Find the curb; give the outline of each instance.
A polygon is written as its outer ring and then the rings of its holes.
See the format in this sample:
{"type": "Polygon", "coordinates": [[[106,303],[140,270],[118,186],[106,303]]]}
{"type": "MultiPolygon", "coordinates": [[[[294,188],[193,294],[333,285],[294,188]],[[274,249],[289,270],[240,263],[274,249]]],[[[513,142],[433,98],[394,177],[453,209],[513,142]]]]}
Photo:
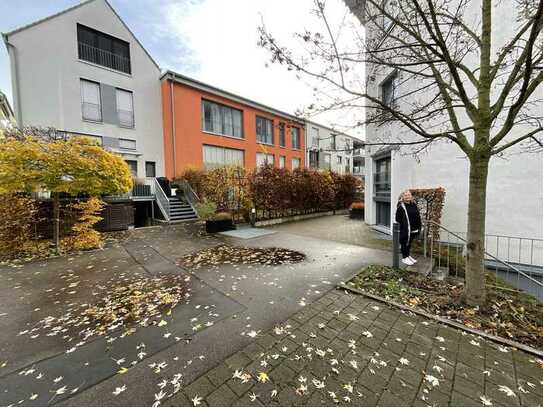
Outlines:
{"type": "Polygon", "coordinates": [[[479,330],[471,328],[457,322],[453,321],[434,315],[428,313],[422,310],[416,308],[412,308],[407,306],[364,291],[342,283],[336,286],[351,292],[360,295],[367,297],[385,304],[399,308],[403,310],[408,311],[449,326],[479,336],[496,343],[518,349],[543,359],[543,351],[518,342],[495,336],[479,330]]]}

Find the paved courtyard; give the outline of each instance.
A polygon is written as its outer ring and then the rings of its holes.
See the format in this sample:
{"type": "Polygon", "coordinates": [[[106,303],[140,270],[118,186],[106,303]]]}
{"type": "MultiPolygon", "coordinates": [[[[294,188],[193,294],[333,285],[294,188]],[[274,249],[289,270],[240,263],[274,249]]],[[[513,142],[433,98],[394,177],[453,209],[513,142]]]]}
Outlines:
{"type": "Polygon", "coordinates": [[[331,405],[336,404],[396,406],[484,405],[505,406],[539,406],[543,393],[541,363],[521,352],[496,347],[484,341],[365,299],[336,289],[337,284],[349,279],[367,264],[389,264],[391,253],[357,244],[339,242],[345,228],[365,225],[337,216],[269,228],[273,233],[248,239],[202,234],[200,228],[192,224],[137,230],[102,251],[27,263],[17,267],[2,266],[0,325],[0,406],[186,406],[331,405]],[[100,338],[78,339],[73,329],[42,329],[43,322],[59,316],[68,322],[76,317],[79,304],[93,302],[105,295],[111,286],[137,278],[175,275],[190,282],[191,294],[157,325],[115,329],[100,338]],[[219,264],[194,270],[180,266],[179,259],[184,255],[225,244],[249,247],[277,247],[304,252],[306,259],[302,263],[281,265],[219,264]]]}
{"type": "Polygon", "coordinates": [[[279,231],[265,236],[246,240],[221,236],[207,236],[192,224],[132,231],[128,238],[101,251],[23,264],[19,267],[0,267],[4,281],[0,288],[3,306],[0,312],[0,406],[17,405],[45,406],[55,404],[75,406],[141,406],[152,405],[154,401],[166,402],[178,384],[191,382],[231,354],[251,342],[252,336],[268,330],[334,288],[337,283],[348,279],[366,264],[388,261],[390,256],[385,252],[308,237],[301,240],[299,236],[279,231]],[[97,301],[107,294],[109,287],[137,278],[166,276],[174,274],[190,280],[191,295],[168,315],[164,315],[164,325],[140,327],[136,330],[116,329],[103,337],[79,340],[77,333],[67,328],[56,330],[49,325],[50,317],[67,321],[74,319],[81,304],[97,301]],[[177,264],[181,256],[225,243],[251,247],[279,247],[301,251],[307,256],[302,263],[273,266],[227,264],[195,270],[187,270],[177,264]],[[167,387],[158,387],[166,379],[167,387]]]}
{"type": "Polygon", "coordinates": [[[349,405],[369,407],[432,406],[471,407],[490,406],[501,407],[518,406],[535,407],[543,405],[543,362],[526,353],[502,346],[410,313],[403,312],[358,295],[338,290],[334,290],[269,331],[263,333],[242,350],[231,355],[207,373],[184,388],[172,401],[172,406],[312,406],[349,405]]]}
{"type": "Polygon", "coordinates": [[[391,250],[391,242],[389,237],[377,232],[371,228],[362,220],[351,219],[346,215],[336,215],[315,218],[297,222],[293,222],[281,224],[270,227],[270,229],[300,236],[313,237],[318,237],[326,240],[372,248],[384,250],[391,250]]]}

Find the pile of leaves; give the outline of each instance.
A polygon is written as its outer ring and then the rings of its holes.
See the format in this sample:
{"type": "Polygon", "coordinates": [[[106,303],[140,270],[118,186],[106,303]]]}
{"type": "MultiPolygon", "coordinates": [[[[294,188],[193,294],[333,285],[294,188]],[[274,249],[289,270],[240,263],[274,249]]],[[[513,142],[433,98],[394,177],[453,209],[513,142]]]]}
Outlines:
{"type": "Polygon", "coordinates": [[[225,245],[220,245],[215,247],[206,249],[184,256],[179,259],[179,264],[183,267],[191,269],[199,269],[203,267],[212,266],[210,267],[226,264],[261,265],[273,266],[285,264],[292,264],[301,262],[306,258],[303,253],[281,248],[260,248],[240,247],[225,245]]]}
{"type": "Polygon", "coordinates": [[[105,284],[96,288],[101,291],[98,303],[72,304],[63,314],[57,317],[49,316],[40,321],[35,328],[19,333],[38,338],[40,332],[45,331],[47,336],[62,336],[69,341],[79,338],[83,341],[95,336],[108,335],[120,327],[131,328],[135,325],[145,326],[159,325],[163,315],[169,315],[174,307],[189,296],[189,277],[176,275],[169,275],[152,278],[144,277],[138,277],[129,282],[105,284]]]}
{"type": "Polygon", "coordinates": [[[467,306],[462,300],[463,283],[456,280],[450,279],[442,282],[430,279],[419,274],[404,270],[397,270],[387,267],[374,265],[366,268],[352,280],[349,284],[366,292],[377,295],[408,306],[420,308],[429,313],[450,319],[475,329],[541,349],[543,348],[543,304],[531,296],[514,290],[492,275],[487,275],[487,304],[483,308],[467,306]]]}

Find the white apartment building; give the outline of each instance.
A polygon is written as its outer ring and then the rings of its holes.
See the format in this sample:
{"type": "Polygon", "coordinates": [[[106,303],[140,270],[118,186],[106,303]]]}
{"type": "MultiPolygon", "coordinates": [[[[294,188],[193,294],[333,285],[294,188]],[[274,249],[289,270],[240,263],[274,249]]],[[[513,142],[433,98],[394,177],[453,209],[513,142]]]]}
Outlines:
{"type": "Polygon", "coordinates": [[[360,156],[360,150],[362,145],[360,139],[335,131],[330,128],[307,120],[305,132],[306,138],[306,164],[308,168],[323,170],[330,170],[340,174],[349,174],[358,175],[363,174],[361,167],[361,161],[357,160],[357,165],[355,168],[354,151],[360,156]]]}
{"type": "Polygon", "coordinates": [[[163,140],[160,77],[161,69],[106,0],[88,0],[67,10],[4,34],[3,38],[10,58],[15,117],[19,126],[53,127],[66,133],[91,137],[110,150],[120,153],[128,163],[134,176],[139,178],[160,176],[164,175],[163,160],[163,140]]]}
{"type": "MultiPolygon", "coordinates": [[[[366,222],[390,233],[391,222],[394,218],[398,196],[406,189],[443,187],[446,191],[445,205],[441,224],[450,230],[463,233],[467,230],[467,212],[469,161],[458,147],[452,143],[438,142],[431,146],[427,152],[414,158],[411,147],[366,146],[366,222]]],[[[517,236],[528,238],[543,238],[543,154],[519,154],[519,150],[513,149],[502,158],[494,157],[490,164],[487,197],[486,231],[488,235],[517,236]]],[[[376,97],[387,98],[410,94],[410,84],[403,76],[392,69],[367,66],[367,93],[376,97]]],[[[510,37],[514,27],[505,7],[496,7],[493,19],[495,26],[494,33],[496,44],[510,37]]],[[[366,139],[368,143],[381,142],[401,130],[393,125],[380,128],[370,124],[366,128],[366,139]]],[[[362,12],[365,0],[345,0],[345,2],[366,26],[366,39],[371,38],[374,24],[387,24],[381,20],[364,23],[362,12]]],[[[509,249],[512,253],[515,249],[521,262],[526,262],[525,255],[529,249],[521,248],[517,239],[509,249]]],[[[534,253],[533,263],[543,265],[543,250],[534,253]]],[[[479,13],[479,2],[475,1],[468,12],[479,13]]],[[[487,249],[493,252],[492,241],[489,236],[487,249]]],[[[539,87],[537,98],[543,98],[543,88],[539,87]]],[[[536,241],[536,245],[543,249],[543,243],[536,241]]],[[[538,112],[543,113],[541,106],[538,112]]]]}

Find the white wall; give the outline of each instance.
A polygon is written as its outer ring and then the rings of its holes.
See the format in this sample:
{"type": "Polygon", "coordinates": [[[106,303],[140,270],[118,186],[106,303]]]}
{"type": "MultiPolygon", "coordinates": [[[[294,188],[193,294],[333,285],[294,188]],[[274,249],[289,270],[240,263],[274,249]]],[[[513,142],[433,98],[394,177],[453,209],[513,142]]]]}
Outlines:
{"type": "MultiPolygon", "coordinates": [[[[86,133],[96,135],[136,140],[138,151],[144,154],[138,157],[138,177],[145,177],[145,161],[156,161],[157,176],[164,175],[163,160],[163,145],[160,71],[115,14],[103,0],[96,0],[56,17],[9,36],[9,42],[15,47],[10,52],[16,54],[18,83],[14,90],[19,89],[19,93],[16,98],[21,109],[22,125],[49,126],[66,131],[86,133]],[[90,123],[82,120],[80,88],[80,78],[83,78],[132,91],[134,100],[135,129],[128,129],[105,123],[90,123]],[[77,22],[126,41],[130,43],[132,71],[131,75],[111,70],[78,60],[77,22]]],[[[135,159],[127,154],[126,159],[135,159]]]]}
{"type": "MultiPolygon", "coordinates": [[[[519,154],[519,149],[513,149],[503,158],[494,157],[490,164],[487,199],[486,233],[493,234],[543,238],[543,154],[519,154]]],[[[469,163],[464,154],[456,145],[444,142],[439,142],[430,147],[428,151],[414,158],[410,147],[403,147],[392,152],[392,176],[391,219],[394,219],[395,203],[401,191],[411,188],[433,188],[441,186],[446,190],[445,206],[443,216],[443,225],[454,231],[465,232],[467,228],[468,177],[469,163]]],[[[366,223],[375,224],[376,218],[373,197],[373,178],[374,162],[372,157],[381,148],[374,146],[367,149],[366,170],[366,223]]],[[[495,9],[494,19],[496,26],[494,40],[497,47],[510,37],[513,25],[508,17],[505,1],[505,7],[495,9]]],[[[366,127],[368,143],[389,139],[401,131],[403,140],[408,140],[410,136],[396,126],[379,128],[370,125],[366,127]]],[[[378,69],[367,83],[369,94],[379,95],[379,85],[391,72],[378,69]]],[[[404,83],[399,90],[400,94],[409,93],[410,83],[404,83]]],[[[543,88],[539,88],[537,97],[543,97],[543,88]]],[[[371,24],[367,30],[371,37],[371,24]]],[[[537,110],[543,110],[540,105],[537,110]]],[[[474,14],[478,10],[471,10],[474,14]]]]}

